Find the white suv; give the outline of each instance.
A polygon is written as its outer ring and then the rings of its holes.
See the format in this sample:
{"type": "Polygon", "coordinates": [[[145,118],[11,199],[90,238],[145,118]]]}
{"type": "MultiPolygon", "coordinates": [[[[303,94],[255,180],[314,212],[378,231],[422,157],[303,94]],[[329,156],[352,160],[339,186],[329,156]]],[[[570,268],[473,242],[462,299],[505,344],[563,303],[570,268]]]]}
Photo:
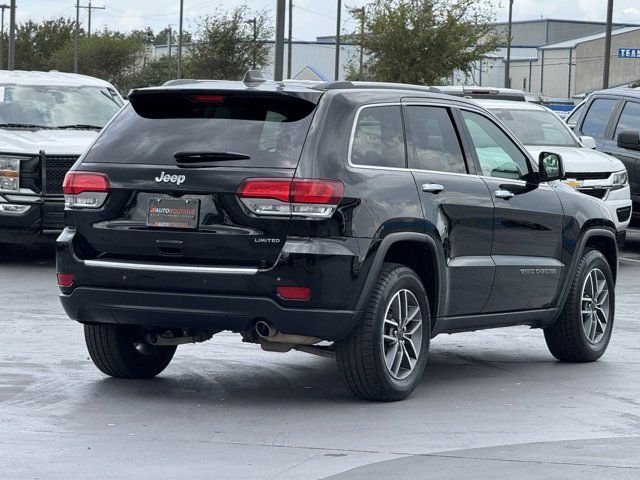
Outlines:
{"type": "Polygon", "coordinates": [[[566,173],[563,183],[583,193],[604,200],[616,224],[619,242],[623,242],[631,216],[631,202],[627,171],[622,162],[614,157],[595,150],[595,140],[590,137],[577,137],[566,124],[552,111],[538,104],[520,102],[487,100],[478,102],[499,118],[518,138],[535,159],[544,150],[562,155],[566,173]]]}
{"type": "Polygon", "coordinates": [[[92,142],[102,128],[120,109],[124,103],[114,86],[105,81],[82,75],[52,72],[0,71],[0,243],[35,243],[55,237],[62,230],[64,223],[64,201],[62,185],[65,174],[92,142]]]}

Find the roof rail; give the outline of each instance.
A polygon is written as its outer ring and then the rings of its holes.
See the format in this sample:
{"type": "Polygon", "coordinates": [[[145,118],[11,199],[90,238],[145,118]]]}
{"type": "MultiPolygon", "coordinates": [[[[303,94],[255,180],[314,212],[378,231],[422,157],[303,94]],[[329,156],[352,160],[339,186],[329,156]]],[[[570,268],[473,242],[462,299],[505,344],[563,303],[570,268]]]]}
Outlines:
{"type": "Polygon", "coordinates": [[[247,71],[243,79],[243,83],[246,84],[264,83],[266,80],[262,74],[259,70],[253,70],[253,69],[247,71]]]}
{"type": "Polygon", "coordinates": [[[348,81],[335,81],[329,82],[320,83],[311,88],[321,90],[344,89],[353,88],[354,86],[352,82],[348,81]]]}

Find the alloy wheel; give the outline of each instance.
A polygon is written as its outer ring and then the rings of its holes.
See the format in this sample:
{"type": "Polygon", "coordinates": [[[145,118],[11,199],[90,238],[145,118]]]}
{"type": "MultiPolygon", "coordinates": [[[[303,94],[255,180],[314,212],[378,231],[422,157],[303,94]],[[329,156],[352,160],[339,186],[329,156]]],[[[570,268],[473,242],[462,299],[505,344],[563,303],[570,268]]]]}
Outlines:
{"type": "Polygon", "coordinates": [[[583,330],[587,339],[591,344],[595,344],[599,343],[605,334],[609,320],[610,313],[609,290],[606,277],[600,269],[594,267],[586,277],[583,284],[581,302],[581,315],[583,330]]]}
{"type": "Polygon", "coordinates": [[[423,327],[422,314],[417,298],[410,290],[402,289],[395,293],[386,307],[383,325],[383,349],[386,367],[393,378],[401,380],[409,376],[416,365],[422,348],[422,331],[423,327]]]}

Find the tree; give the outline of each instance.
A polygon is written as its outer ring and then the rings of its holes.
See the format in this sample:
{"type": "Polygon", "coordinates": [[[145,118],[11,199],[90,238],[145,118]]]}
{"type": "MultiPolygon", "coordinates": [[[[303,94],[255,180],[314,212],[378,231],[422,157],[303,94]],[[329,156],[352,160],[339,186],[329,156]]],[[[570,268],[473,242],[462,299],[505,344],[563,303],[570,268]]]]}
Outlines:
{"type": "MultiPolygon", "coordinates": [[[[144,45],[137,36],[129,36],[116,32],[106,30],[94,33],[91,37],[81,37],[78,47],[78,55],[79,73],[101,78],[112,83],[121,91],[126,91],[130,86],[131,79],[138,65],[142,66],[142,59],[144,51],[144,45]]],[[[61,71],[73,71],[73,57],[74,47],[73,43],[69,43],[54,53],[51,59],[52,67],[61,71]]]]}
{"type": "Polygon", "coordinates": [[[176,78],[177,68],[177,59],[175,55],[171,57],[165,56],[147,60],[143,67],[129,79],[131,88],[138,88],[152,86],[161,85],[167,81],[176,78]]]}
{"type": "MultiPolygon", "coordinates": [[[[363,47],[368,57],[363,66],[363,78],[370,80],[419,84],[437,84],[457,70],[469,73],[473,63],[499,47],[501,40],[494,32],[493,22],[496,17],[489,0],[374,0],[366,9],[365,34],[361,37],[357,31],[352,34],[352,38],[363,47]]],[[[352,61],[348,71],[351,78],[356,78],[360,67],[352,61]]],[[[350,14],[359,19],[360,12],[355,8],[350,14]]]]}
{"type": "Polygon", "coordinates": [[[212,15],[203,18],[198,26],[195,41],[189,49],[190,56],[186,60],[184,68],[186,75],[195,78],[239,80],[251,67],[260,68],[266,66],[269,61],[270,50],[268,44],[259,39],[272,37],[271,20],[265,11],[254,13],[245,6],[239,6],[228,12],[219,11],[212,15]],[[253,21],[255,17],[255,32],[253,21]]]}
{"type": "MultiPolygon", "coordinates": [[[[75,22],[69,19],[60,18],[49,20],[38,23],[30,20],[18,25],[16,29],[16,68],[22,70],[41,70],[45,71],[53,68],[50,61],[51,57],[59,50],[72,43],[75,32],[75,22]]],[[[84,36],[84,30],[80,33],[84,36]]]]}

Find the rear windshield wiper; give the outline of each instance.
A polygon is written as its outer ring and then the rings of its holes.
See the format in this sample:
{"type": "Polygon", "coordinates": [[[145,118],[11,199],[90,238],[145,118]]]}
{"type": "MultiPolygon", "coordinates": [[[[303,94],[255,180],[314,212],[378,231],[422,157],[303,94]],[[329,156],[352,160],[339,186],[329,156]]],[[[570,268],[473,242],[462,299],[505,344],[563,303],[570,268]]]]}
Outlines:
{"type": "Polygon", "coordinates": [[[54,128],[59,129],[96,129],[100,130],[104,127],[98,125],[86,124],[72,124],[68,125],[63,125],[54,127],[54,128]]]}
{"type": "Polygon", "coordinates": [[[188,152],[175,152],[174,157],[177,163],[185,163],[183,164],[217,161],[246,160],[251,158],[249,155],[241,153],[231,152],[205,151],[199,152],[188,152]]]}

